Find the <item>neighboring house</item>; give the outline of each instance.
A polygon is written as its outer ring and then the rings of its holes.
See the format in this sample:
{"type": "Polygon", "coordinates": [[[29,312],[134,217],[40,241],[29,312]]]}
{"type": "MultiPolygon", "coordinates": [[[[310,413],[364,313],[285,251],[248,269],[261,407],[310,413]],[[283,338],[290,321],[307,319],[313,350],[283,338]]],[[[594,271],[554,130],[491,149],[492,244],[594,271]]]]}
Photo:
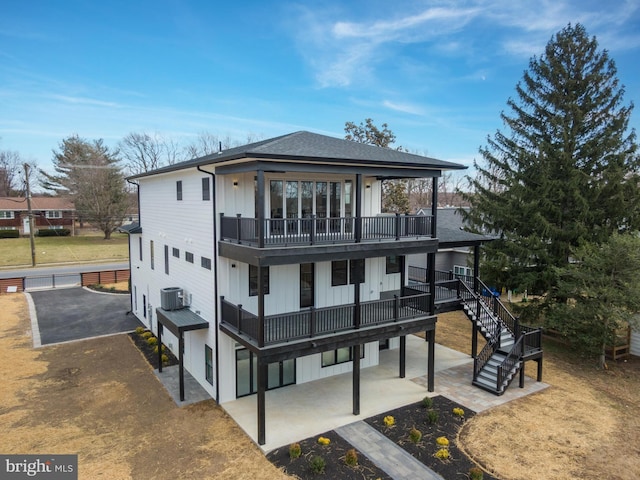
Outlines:
{"type": "MultiPolygon", "coordinates": [[[[381,215],[382,180],[389,178],[430,178],[437,193],[437,180],[444,170],[463,169],[463,165],[306,132],[296,132],[129,177],[138,185],[140,223],[121,227],[130,234],[131,311],[179,357],[181,373],[183,367],[221,404],[246,395],[257,394],[258,443],[265,444],[265,391],[352,371],[353,379],[353,414],[359,414],[360,369],[378,364],[379,349],[398,349],[399,375],[404,376],[406,335],[424,331],[430,346],[427,363],[429,392],[434,390],[434,347],[436,300],[436,280],[433,274],[419,292],[410,284],[406,256],[428,257],[427,265],[434,265],[439,243],[436,215],[381,215]]],[[[184,400],[183,382],[179,392],[184,400]]]]}
{"type": "MultiPolygon", "coordinates": [[[[68,198],[54,197],[31,197],[31,207],[33,215],[34,227],[36,232],[40,229],[73,229],[75,214],[75,208],[72,202],[68,198]]],[[[0,197],[0,229],[18,230],[22,236],[30,233],[27,199],[23,197],[0,197]]]]}
{"type": "MultiPolygon", "coordinates": [[[[493,239],[490,237],[472,233],[464,230],[464,222],[458,208],[448,207],[446,208],[438,208],[437,215],[439,246],[435,261],[435,267],[438,272],[450,272],[456,275],[461,275],[472,277],[478,277],[478,266],[475,262],[479,257],[479,248],[484,243],[493,239]]],[[[410,279],[417,281],[426,281],[424,275],[427,267],[426,258],[422,255],[410,255],[407,260],[410,270],[410,279]]],[[[417,211],[417,215],[430,215],[430,209],[422,208],[417,211]]]]}

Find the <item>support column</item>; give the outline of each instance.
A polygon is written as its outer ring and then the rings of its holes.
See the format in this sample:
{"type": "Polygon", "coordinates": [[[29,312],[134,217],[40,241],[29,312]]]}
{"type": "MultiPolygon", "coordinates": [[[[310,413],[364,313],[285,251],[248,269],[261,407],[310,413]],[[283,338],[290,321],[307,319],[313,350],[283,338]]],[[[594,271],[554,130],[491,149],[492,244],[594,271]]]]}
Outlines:
{"type": "Polygon", "coordinates": [[[520,369],[519,376],[519,388],[524,388],[525,384],[525,363],[526,362],[522,361],[522,365],[520,369]]]}
{"type": "Polygon", "coordinates": [[[159,373],[162,373],[162,342],[163,324],[159,322],[158,323],[158,329],[157,327],[158,333],[157,337],[158,341],[158,365],[159,365],[158,369],[159,373]]]}
{"type": "Polygon", "coordinates": [[[360,415],[360,357],[362,345],[358,344],[353,346],[353,366],[352,379],[353,401],[353,415],[360,415]]]}
{"type": "Polygon", "coordinates": [[[432,393],[435,389],[434,385],[435,383],[435,370],[434,366],[435,362],[435,330],[431,330],[427,332],[428,338],[428,367],[427,371],[428,383],[428,391],[432,393]]]}
{"type": "Polygon", "coordinates": [[[406,374],[406,336],[404,335],[400,337],[400,346],[399,353],[400,357],[399,362],[399,378],[405,378],[406,374]]]}
{"type": "Polygon", "coordinates": [[[472,348],[471,357],[475,359],[477,357],[478,341],[477,343],[478,328],[475,320],[473,320],[472,323],[472,348]]]}
{"type": "Polygon", "coordinates": [[[538,360],[537,358],[537,380],[538,382],[542,382],[542,377],[543,359],[541,356],[538,360]]]}
{"type": "Polygon", "coordinates": [[[180,397],[180,401],[184,401],[185,397],[184,392],[184,365],[183,361],[184,341],[183,337],[184,333],[180,330],[179,335],[179,383],[180,397]]]}
{"type": "Polygon", "coordinates": [[[266,393],[268,370],[268,365],[263,361],[262,357],[258,356],[257,375],[257,418],[258,444],[263,446],[266,442],[266,393]]]}

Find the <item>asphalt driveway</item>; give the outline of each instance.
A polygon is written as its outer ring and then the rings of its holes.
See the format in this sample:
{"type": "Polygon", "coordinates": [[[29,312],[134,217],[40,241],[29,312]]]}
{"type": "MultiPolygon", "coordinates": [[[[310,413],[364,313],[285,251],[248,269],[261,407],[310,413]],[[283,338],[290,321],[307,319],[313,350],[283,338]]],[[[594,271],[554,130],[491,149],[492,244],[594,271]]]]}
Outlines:
{"type": "Polygon", "coordinates": [[[130,309],[130,296],[121,294],[106,294],[89,291],[83,288],[69,288],[64,289],[30,292],[35,307],[40,337],[40,343],[44,345],[132,331],[137,327],[142,325],[133,314],[126,314],[130,309]]]}

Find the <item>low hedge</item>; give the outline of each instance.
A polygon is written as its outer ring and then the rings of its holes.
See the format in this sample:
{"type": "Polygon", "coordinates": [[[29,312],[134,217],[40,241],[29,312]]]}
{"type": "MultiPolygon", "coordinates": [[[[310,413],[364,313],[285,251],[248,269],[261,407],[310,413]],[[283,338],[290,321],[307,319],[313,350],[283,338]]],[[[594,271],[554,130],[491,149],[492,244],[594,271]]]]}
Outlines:
{"type": "Polygon", "coordinates": [[[19,238],[20,235],[18,230],[17,230],[0,229],[0,238],[19,238]]]}
{"type": "Polygon", "coordinates": [[[60,236],[69,236],[70,234],[70,230],[65,228],[63,229],[39,229],[37,234],[39,237],[60,236]]]}

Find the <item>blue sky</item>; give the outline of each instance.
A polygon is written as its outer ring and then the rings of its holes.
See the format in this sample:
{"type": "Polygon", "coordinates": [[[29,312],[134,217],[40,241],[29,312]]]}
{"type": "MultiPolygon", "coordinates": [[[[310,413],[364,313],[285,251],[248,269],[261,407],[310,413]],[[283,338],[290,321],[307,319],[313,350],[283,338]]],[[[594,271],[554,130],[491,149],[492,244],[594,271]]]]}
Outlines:
{"type": "MultiPolygon", "coordinates": [[[[156,132],[186,144],[202,131],[241,140],[251,134],[264,139],[302,129],[342,137],[346,121],[360,122],[370,116],[378,126],[386,122],[397,137],[397,143],[412,151],[470,166],[487,137],[503,126],[499,117],[533,55],[540,55],[552,35],[569,23],[582,23],[616,62],[619,78],[626,88],[625,103],[640,104],[640,0],[542,0],[390,1],[386,0],[254,1],[235,2],[182,0],[124,1],[4,0],[0,17],[0,149],[19,151],[24,159],[50,170],[52,153],[62,139],[74,133],[88,139],[102,138],[112,147],[129,132],[156,132]]],[[[640,131],[639,110],[634,111],[631,125],[640,131]]]]}

